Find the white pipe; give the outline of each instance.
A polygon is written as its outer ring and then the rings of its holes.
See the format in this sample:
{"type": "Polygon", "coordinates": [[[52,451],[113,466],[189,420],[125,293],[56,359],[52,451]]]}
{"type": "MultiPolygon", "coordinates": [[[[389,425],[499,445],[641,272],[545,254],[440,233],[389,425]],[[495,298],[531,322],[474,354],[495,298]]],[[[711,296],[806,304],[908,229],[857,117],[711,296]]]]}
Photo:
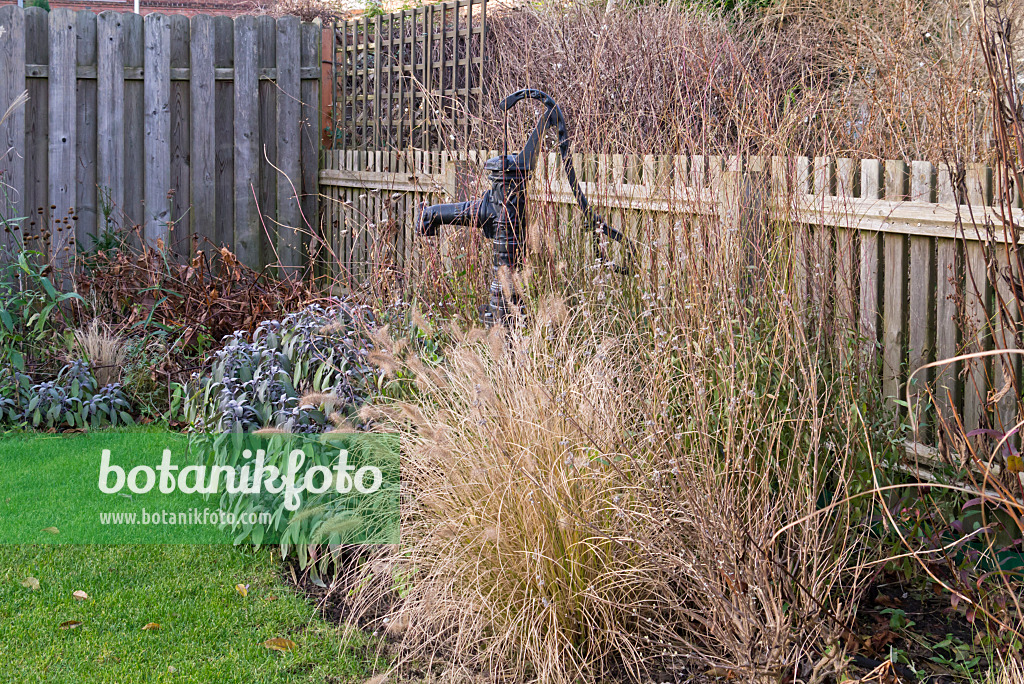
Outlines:
{"type": "Polygon", "coordinates": [[[134,13],[139,14],[140,14],[140,0],[134,0],[134,13]]]}

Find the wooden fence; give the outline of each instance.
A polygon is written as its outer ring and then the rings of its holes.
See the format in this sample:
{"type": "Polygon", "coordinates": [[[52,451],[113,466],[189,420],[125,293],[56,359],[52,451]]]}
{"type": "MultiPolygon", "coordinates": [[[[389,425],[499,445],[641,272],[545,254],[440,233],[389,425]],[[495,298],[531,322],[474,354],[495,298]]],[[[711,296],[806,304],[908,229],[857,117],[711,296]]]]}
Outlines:
{"type": "Polygon", "coordinates": [[[335,148],[369,150],[389,148],[438,149],[450,141],[448,136],[458,132],[460,140],[470,139],[473,119],[481,113],[487,0],[451,0],[435,4],[337,23],[332,34],[333,112],[334,127],[330,145],[335,148]]]}
{"type": "MultiPolygon", "coordinates": [[[[1000,254],[997,263],[987,264],[982,235],[973,228],[988,220],[1001,227],[992,205],[992,172],[983,166],[970,166],[962,176],[952,177],[946,167],[922,161],[913,162],[819,158],[760,158],[575,155],[585,193],[610,222],[636,232],[639,215],[703,215],[722,225],[752,210],[750,187],[765,187],[764,218],[792,226],[796,256],[793,275],[798,301],[808,316],[827,317],[830,326],[859,331],[867,342],[868,362],[876,361],[887,396],[900,396],[910,373],[929,362],[973,350],[1016,347],[1016,330],[993,320],[998,300],[1011,298],[1008,280],[995,274],[1006,272],[1006,255],[1000,254]]],[[[328,152],[320,178],[324,199],[325,241],[332,246],[337,270],[358,279],[386,264],[408,272],[417,270],[413,215],[417,204],[467,199],[481,188],[479,166],[497,152],[471,152],[454,160],[442,153],[328,152]]],[[[1005,425],[1017,411],[1021,368],[1016,358],[927,370],[918,377],[941,388],[939,401],[962,412],[966,428],[1005,425]],[[992,403],[987,393],[1007,389],[992,403]]],[[[559,220],[568,220],[575,199],[553,154],[536,173],[530,196],[536,201],[558,208],[559,220]]],[[[1006,239],[999,229],[989,238],[997,243],[1006,239]]],[[[1024,213],[1014,207],[1014,219],[1024,224],[1024,213]]]]}
{"type": "MultiPolygon", "coordinates": [[[[51,227],[50,249],[57,264],[70,258],[72,234],[81,248],[91,248],[94,237],[111,228],[142,225],[144,238],[155,245],[157,240],[187,255],[191,235],[233,248],[243,262],[255,267],[271,263],[299,266],[303,263],[303,234],[316,224],[318,197],[320,26],[293,17],[140,15],[130,13],[29,9],[8,5],[0,8],[0,113],[26,89],[28,104],[13,111],[0,130],[0,176],[6,193],[3,218],[28,217],[18,224],[30,246],[44,244],[31,239],[51,227]]],[[[0,250],[12,248],[13,233],[0,234],[0,250]]]]}

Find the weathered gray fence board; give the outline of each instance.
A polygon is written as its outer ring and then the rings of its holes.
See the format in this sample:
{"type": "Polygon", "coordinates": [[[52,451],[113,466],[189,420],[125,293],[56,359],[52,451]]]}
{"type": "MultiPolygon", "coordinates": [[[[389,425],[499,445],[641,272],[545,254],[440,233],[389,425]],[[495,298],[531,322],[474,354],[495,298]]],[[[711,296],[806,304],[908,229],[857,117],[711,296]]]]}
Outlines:
{"type": "MultiPolygon", "coordinates": [[[[986,305],[989,293],[987,271],[982,245],[977,242],[968,242],[965,246],[965,286],[972,293],[965,295],[965,309],[964,314],[967,326],[963,333],[967,352],[985,351],[986,345],[986,305]]],[[[981,424],[985,410],[984,406],[987,392],[986,367],[986,358],[965,361],[966,372],[963,403],[964,425],[967,430],[977,429],[981,424]]]]}
{"type": "MultiPolygon", "coordinates": [[[[97,16],[98,68],[97,87],[97,171],[101,203],[106,205],[112,220],[116,218],[116,211],[123,209],[125,200],[124,183],[125,132],[124,127],[124,105],[125,91],[123,73],[124,58],[122,51],[123,26],[121,13],[106,11],[97,16]]],[[[105,221],[102,215],[100,221],[105,221]]]]}
{"type": "MultiPolygon", "coordinates": [[[[925,236],[911,236],[909,247],[910,268],[909,277],[909,319],[908,330],[909,360],[908,371],[913,372],[931,361],[930,357],[934,346],[934,326],[932,322],[934,314],[935,270],[935,247],[933,239],[925,236]]],[[[916,160],[912,165],[911,176],[911,201],[931,202],[932,188],[932,164],[916,160]]],[[[920,385],[931,380],[931,372],[927,369],[915,375],[916,384],[920,385]]],[[[915,393],[920,387],[910,387],[915,393]]]]}
{"type": "MultiPolygon", "coordinates": [[[[3,199],[4,204],[0,209],[5,225],[0,235],[0,263],[7,259],[18,243],[19,237],[14,227],[18,224],[8,224],[7,221],[23,216],[27,208],[23,196],[25,180],[25,158],[21,150],[25,139],[25,104],[12,108],[7,118],[0,127],[0,178],[11,187],[3,199]]],[[[5,33],[5,38],[0,43],[0,115],[6,112],[11,106],[26,90],[26,80],[24,71],[18,67],[25,61],[26,48],[25,35],[25,15],[15,5],[0,6],[0,25],[5,33]]]]}
{"type": "Polygon", "coordinates": [[[236,253],[244,263],[258,264],[260,260],[260,230],[256,202],[259,181],[258,118],[257,32],[255,18],[250,16],[241,16],[234,20],[234,67],[235,71],[234,92],[234,239],[236,253]]]}
{"type": "Polygon", "coordinates": [[[276,97],[277,101],[277,129],[276,138],[279,163],[273,177],[276,183],[278,225],[277,230],[278,240],[277,247],[280,263],[292,272],[302,265],[302,241],[298,189],[303,183],[300,175],[299,124],[301,114],[300,93],[300,63],[299,22],[296,17],[283,17],[277,21],[276,51],[278,73],[276,97]]]}
{"type": "MultiPolygon", "coordinates": [[[[301,225],[305,233],[303,243],[308,243],[310,234],[319,234],[320,226],[319,210],[320,196],[319,176],[321,127],[320,123],[321,101],[321,92],[319,80],[305,79],[301,81],[299,95],[301,100],[299,143],[301,184],[297,183],[296,188],[300,191],[301,217],[301,225]]],[[[303,23],[300,28],[300,68],[319,68],[321,63],[321,31],[318,25],[303,23]]]]}
{"type": "MultiPolygon", "coordinates": [[[[277,163],[277,88],[275,83],[260,79],[258,89],[258,199],[257,208],[261,216],[275,216],[277,201],[277,172],[270,166],[277,163]]],[[[268,16],[260,16],[256,18],[258,70],[266,69],[276,62],[276,47],[277,43],[276,20],[268,16]]],[[[277,227],[273,224],[261,223],[259,227],[260,263],[264,265],[278,263],[276,240],[270,238],[269,232],[277,227]]]]}
{"type": "MultiPolygon", "coordinates": [[[[215,123],[217,134],[215,154],[216,180],[215,184],[216,190],[215,243],[219,246],[234,245],[234,80],[230,81],[217,81],[214,86],[215,98],[215,123]]],[[[213,19],[215,42],[214,47],[215,67],[234,67],[234,22],[230,17],[218,16],[213,19]]]]}
{"type": "MultiPolygon", "coordinates": [[[[877,345],[879,330],[879,315],[881,311],[880,282],[881,268],[881,237],[876,231],[862,231],[860,237],[861,244],[860,285],[860,332],[865,341],[864,357],[866,367],[873,372],[877,363],[877,345]]],[[[861,169],[862,198],[875,199],[880,198],[881,170],[881,163],[876,160],[862,160],[861,169]]]]}
{"type": "MultiPolygon", "coordinates": [[[[935,352],[936,359],[945,359],[953,357],[957,350],[957,329],[949,322],[956,319],[956,291],[959,284],[957,257],[957,245],[955,240],[939,238],[937,242],[935,336],[936,343],[935,352]]],[[[945,418],[949,419],[952,410],[959,410],[961,405],[958,380],[959,364],[955,363],[935,371],[933,375],[936,383],[937,405],[945,418]]]]}
{"type": "MultiPolygon", "coordinates": [[[[124,128],[125,134],[124,151],[124,205],[120,210],[120,225],[126,228],[143,225],[145,220],[144,207],[144,187],[145,171],[144,138],[145,117],[144,106],[144,83],[140,81],[124,81],[124,128]]],[[[141,15],[126,13],[122,15],[124,66],[142,68],[144,63],[144,21],[141,15]]]]}
{"type": "MultiPolygon", "coordinates": [[[[902,396],[902,389],[905,336],[904,328],[906,313],[905,302],[907,259],[906,236],[887,233],[884,237],[883,255],[884,265],[883,324],[883,390],[887,397],[902,396]]],[[[886,162],[884,169],[884,196],[887,201],[899,201],[905,198],[906,190],[906,164],[901,161],[891,160],[886,162]]]]}
{"type": "Polygon", "coordinates": [[[76,22],[74,10],[59,7],[49,13],[50,74],[48,79],[50,100],[49,115],[49,202],[52,212],[51,256],[56,266],[65,266],[71,257],[73,228],[65,223],[73,213],[76,200],[76,113],[77,109],[76,76],[76,22]]]}
{"type": "MultiPolygon", "coordinates": [[[[97,184],[97,139],[98,125],[97,80],[77,80],[76,132],[77,141],[75,214],[77,218],[74,228],[76,242],[84,248],[92,248],[93,237],[97,235],[98,219],[97,184]]],[[[81,10],[76,13],[76,26],[77,60],[78,66],[87,65],[97,68],[97,18],[91,11],[81,10]]]]}
{"type": "Polygon", "coordinates": [[[144,133],[145,167],[145,215],[144,238],[151,245],[170,245],[168,237],[169,224],[172,219],[169,192],[171,188],[170,151],[170,22],[167,16],[156,12],[145,16],[145,129],[144,133]]]}
{"type": "MultiPolygon", "coordinates": [[[[187,257],[190,253],[190,209],[191,205],[190,160],[191,133],[190,128],[190,88],[188,83],[180,80],[170,80],[169,118],[170,172],[170,246],[179,257],[187,257]]],[[[190,68],[190,22],[186,16],[172,14],[169,18],[170,26],[170,70],[190,68]]]]}
{"type": "Polygon", "coordinates": [[[191,115],[190,192],[191,208],[190,221],[192,234],[208,239],[216,243],[216,147],[218,143],[216,133],[216,111],[214,67],[214,22],[212,16],[198,15],[191,18],[190,45],[190,95],[191,115]]]}
{"type": "MultiPolygon", "coordinates": [[[[49,202],[49,155],[48,151],[49,129],[49,85],[46,79],[27,78],[28,102],[25,107],[26,125],[26,137],[24,146],[25,166],[25,212],[29,219],[29,226],[23,226],[22,232],[27,237],[37,237],[43,230],[46,223],[46,215],[38,212],[48,212],[49,202]]],[[[40,8],[32,7],[25,10],[26,42],[26,58],[31,61],[49,62],[49,38],[48,13],[40,8]]],[[[42,245],[30,242],[29,248],[39,249],[42,245]]]]}
{"type": "MultiPolygon", "coordinates": [[[[1005,244],[997,248],[994,269],[989,276],[990,281],[994,281],[995,308],[1000,314],[993,323],[993,349],[1019,350],[1015,332],[1019,322],[1019,315],[1012,288],[1002,275],[1011,271],[1012,256],[1005,244]]],[[[993,360],[993,375],[990,381],[992,388],[995,392],[996,404],[993,423],[997,430],[1007,434],[1016,428],[1018,400],[1020,393],[1020,357],[1016,355],[1007,355],[993,360]]]]}
{"type": "MultiPolygon", "coordinates": [[[[277,225],[316,224],[318,205],[320,26],[290,18],[238,17],[238,42],[234,17],[138,15],[132,13],[23,9],[10,5],[0,8],[0,22],[5,34],[0,46],[0,112],[26,89],[30,97],[0,128],[0,170],[12,201],[3,211],[16,208],[30,248],[41,250],[48,245],[31,234],[45,234],[52,242],[47,259],[74,257],[73,242],[90,249],[95,237],[107,229],[131,229],[154,246],[159,240],[178,258],[189,256],[194,236],[237,251],[244,262],[256,269],[276,261],[277,225]],[[275,167],[284,169],[294,186],[282,184],[275,167]],[[279,41],[283,63],[277,59],[279,41]]],[[[292,266],[303,265],[301,238],[288,256],[292,266]]],[[[0,249],[10,241],[4,232],[0,249]]]]}

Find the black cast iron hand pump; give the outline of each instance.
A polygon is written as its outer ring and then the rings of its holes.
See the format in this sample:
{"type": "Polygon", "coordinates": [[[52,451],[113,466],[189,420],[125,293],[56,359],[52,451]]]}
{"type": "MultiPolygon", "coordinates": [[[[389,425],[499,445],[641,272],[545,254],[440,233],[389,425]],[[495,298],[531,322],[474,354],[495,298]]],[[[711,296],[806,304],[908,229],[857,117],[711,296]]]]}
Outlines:
{"type": "Polygon", "coordinates": [[[541,101],[546,108],[522,151],[517,155],[505,155],[488,160],[484,167],[493,186],[480,198],[465,202],[421,207],[417,228],[423,235],[436,235],[442,225],[479,226],[494,243],[494,279],[490,287],[490,302],[485,318],[487,325],[499,324],[507,325],[520,307],[514,293],[506,291],[499,277],[502,269],[517,270],[522,262],[520,250],[526,234],[526,186],[533,172],[541,138],[551,126],[556,129],[560,156],[568,182],[582,214],[586,229],[594,233],[599,257],[607,259],[596,236],[600,233],[615,241],[624,242],[624,235],[608,225],[592,211],[578,183],[569,149],[569,140],[564,115],[552,98],[541,90],[524,89],[506,97],[498,106],[504,114],[521,100],[528,98],[541,101]]]}

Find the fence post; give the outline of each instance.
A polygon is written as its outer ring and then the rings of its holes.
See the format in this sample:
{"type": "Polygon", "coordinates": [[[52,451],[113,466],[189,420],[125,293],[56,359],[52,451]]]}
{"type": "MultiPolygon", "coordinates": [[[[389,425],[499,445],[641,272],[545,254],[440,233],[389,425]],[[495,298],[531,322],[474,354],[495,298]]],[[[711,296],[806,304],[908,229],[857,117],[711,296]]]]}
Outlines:
{"type": "Polygon", "coordinates": [[[768,193],[765,173],[760,165],[755,168],[739,154],[728,158],[727,166],[721,173],[719,184],[718,211],[724,235],[723,243],[729,263],[735,264],[738,271],[735,275],[740,286],[746,291],[752,290],[756,281],[754,274],[758,272],[763,262],[766,232],[768,225],[768,193]]]}

